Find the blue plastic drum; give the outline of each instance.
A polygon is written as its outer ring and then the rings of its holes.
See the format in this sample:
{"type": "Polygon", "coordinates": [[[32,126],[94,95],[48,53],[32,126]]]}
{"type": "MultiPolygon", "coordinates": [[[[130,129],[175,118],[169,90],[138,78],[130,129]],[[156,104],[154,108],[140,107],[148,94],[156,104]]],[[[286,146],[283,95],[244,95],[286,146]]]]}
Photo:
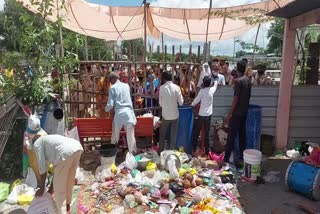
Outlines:
{"type": "Polygon", "coordinates": [[[315,200],[320,200],[320,168],[319,168],[312,166],[300,161],[292,161],[288,167],[286,174],[286,185],[289,190],[294,191],[315,200]]]}
{"type": "Polygon", "coordinates": [[[176,148],[178,148],[183,147],[185,152],[189,154],[193,153],[192,152],[192,140],[193,120],[193,108],[190,106],[184,106],[177,108],[179,109],[179,113],[178,130],[177,135],[176,148]]]}
{"type": "Polygon", "coordinates": [[[256,105],[249,105],[247,117],[246,126],[246,149],[253,149],[260,150],[260,138],[261,133],[262,113],[262,109],[260,106],[256,105]]]}

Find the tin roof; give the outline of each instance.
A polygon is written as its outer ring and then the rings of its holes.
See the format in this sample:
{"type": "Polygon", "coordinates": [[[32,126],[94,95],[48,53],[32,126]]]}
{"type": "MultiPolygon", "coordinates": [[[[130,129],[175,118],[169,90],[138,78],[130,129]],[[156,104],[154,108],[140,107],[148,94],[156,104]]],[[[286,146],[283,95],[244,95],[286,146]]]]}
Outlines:
{"type": "Polygon", "coordinates": [[[276,9],[266,14],[269,16],[271,16],[283,18],[290,18],[295,17],[313,10],[316,9],[320,8],[320,0],[296,0],[288,4],[283,7],[276,9]]]}

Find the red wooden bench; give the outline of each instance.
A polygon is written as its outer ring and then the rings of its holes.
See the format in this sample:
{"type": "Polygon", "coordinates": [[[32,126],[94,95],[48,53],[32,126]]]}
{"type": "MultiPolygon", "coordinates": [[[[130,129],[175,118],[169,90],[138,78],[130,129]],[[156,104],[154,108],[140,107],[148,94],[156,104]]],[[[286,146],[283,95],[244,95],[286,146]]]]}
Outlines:
{"type": "MultiPolygon", "coordinates": [[[[83,144],[83,139],[85,138],[104,137],[110,138],[112,134],[112,127],[113,119],[111,118],[74,118],[74,125],[77,126],[79,136],[81,144],[83,144]]],[[[153,145],[153,118],[151,117],[137,117],[137,123],[135,127],[135,136],[138,137],[150,137],[151,139],[152,147],[153,145]]],[[[125,131],[123,128],[120,133],[121,136],[125,136],[125,131]]]]}

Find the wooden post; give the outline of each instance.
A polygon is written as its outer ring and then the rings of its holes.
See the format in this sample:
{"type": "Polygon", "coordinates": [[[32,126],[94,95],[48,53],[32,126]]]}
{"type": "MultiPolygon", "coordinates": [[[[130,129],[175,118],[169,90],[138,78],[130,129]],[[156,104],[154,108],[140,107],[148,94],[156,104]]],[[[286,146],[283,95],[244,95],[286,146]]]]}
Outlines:
{"type": "Polygon", "coordinates": [[[212,0],[210,0],[210,2],[208,12],[207,21],[206,34],[206,38],[204,46],[203,59],[204,61],[208,61],[208,35],[209,27],[211,12],[212,4],[212,0]]]}
{"type": "Polygon", "coordinates": [[[175,60],[175,47],[173,44],[172,49],[172,61],[174,64],[175,60]]]}
{"type": "Polygon", "coordinates": [[[131,66],[131,62],[128,66],[128,82],[130,90],[130,94],[132,95],[132,81],[131,66]]]}
{"type": "Polygon", "coordinates": [[[150,44],[149,47],[149,57],[148,61],[151,62],[152,62],[152,48],[150,44]]]}
{"type": "Polygon", "coordinates": [[[193,62],[192,57],[192,46],[190,43],[189,50],[189,59],[192,63],[193,62]]]}
{"type": "Polygon", "coordinates": [[[88,49],[87,38],[86,36],[84,42],[85,54],[84,52],[85,56],[85,60],[88,61],[88,49]]]}
{"type": "Polygon", "coordinates": [[[147,4],[146,0],[143,1],[144,7],[144,49],[143,58],[143,62],[146,62],[146,58],[147,46],[147,4]]]}
{"type": "Polygon", "coordinates": [[[131,44],[133,43],[129,42],[128,44],[129,46],[127,52],[128,60],[131,61],[132,61],[132,54],[131,56],[132,46],[131,48],[132,45],[131,44]]]}
{"type": "Polygon", "coordinates": [[[200,63],[200,55],[201,47],[202,46],[198,45],[198,49],[197,58],[198,63],[200,63]]]}
{"type": "Polygon", "coordinates": [[[167,45],[165,45],[165,48],[164,59],[165,64],[167,60],[167,45]]]}
{"type": "Polygon", "coordinates": [[[289,123],[291,103],[292,82],[294,71],[295,44],[296,33],[295,29],[290,28],[290,21],[288,18],[285,22],[285,27],[282,59],[280,84],[279,89],[278,106],[277,110],[276,133],[276,146],[278,149],[282,149],[286,148],[288,139],[289,123]]]}
{"type": "Polygon", "coordinates": [[[255,65],[254,64],[254,58],[256,49],[258,34],[259,36],[259,32],[261,25],[260,23],[258,26],[258,27],[255,39],[254,47],[252,57],[252,65],[251,66],[255,65]]]}

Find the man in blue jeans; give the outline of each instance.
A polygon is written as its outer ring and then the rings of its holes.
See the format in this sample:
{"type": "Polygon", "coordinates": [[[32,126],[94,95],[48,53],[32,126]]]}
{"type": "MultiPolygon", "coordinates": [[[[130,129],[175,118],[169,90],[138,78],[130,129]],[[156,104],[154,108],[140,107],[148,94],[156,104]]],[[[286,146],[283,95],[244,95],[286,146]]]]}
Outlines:
{"type": "Polygon", "coordinates": [[[209,151],[209,135],[211,116],[213,112],[213,96],[216,90],[217,90],[218,83],[216,80],[211,88],[211,77],[206,75],[203,79],[203,88],[199,92],[197,96],[192,103],[192,106],[194,106],[201,102],[198,117],[197,121],[196,119],[195,127],[192,139],[193,147],[193,153],[195,153],[197,149],[197,144],[200,132],[203,124],[204,126],[205,134],[205,154],[208,155],[209,151]]]}
{"type": "Polygon", "coordinates": [[[245,151],[246,143],[246,121],[249,105],[251,94],[251,83],[250,79],[246,76],[244,74],[246,70],[246,63],[243,61],[239,61],[237,64],[237,74],[238,78],[235,80],[234,91],[234,96],[231,108],[226,118],[229,122],[229,129],[225,154],[224,161],[228,163],[233,149],[237,133],[239,133],[239,138],[240,160],[236,160],[235,164],[238,168],[242,166],[243,154],[244,149],[245,151]]]}

